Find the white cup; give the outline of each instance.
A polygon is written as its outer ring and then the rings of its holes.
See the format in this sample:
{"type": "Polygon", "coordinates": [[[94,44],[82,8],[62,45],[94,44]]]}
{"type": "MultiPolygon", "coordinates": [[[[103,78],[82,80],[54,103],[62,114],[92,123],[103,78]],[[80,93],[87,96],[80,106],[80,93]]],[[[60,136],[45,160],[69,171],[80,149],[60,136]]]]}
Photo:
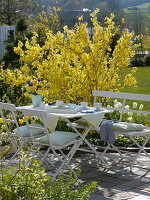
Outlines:
{"type": "Polygon", "coordinates": [[[102,108],[102,103],[95,103],[94,102],[93,107],[95,107],[96,111],[100,111],[102,108]]]}
{"type": "Polygon", "coordinates": [[[79,103],[80,107],[81,105],[83,109],[87,108],[88,104],[88,102],[83,102],[79,103]]]}
{"type": "Polygon", "coordinates": [[[56,100],[56,106],[61,107],[63,106],[63,101],[59,100],[56,100]]]}
{"type": "Polygon", "coordinates": [[[69,103],[68,105],[70,109],[74,109],[78,106],[75,104],[69,103]]]}

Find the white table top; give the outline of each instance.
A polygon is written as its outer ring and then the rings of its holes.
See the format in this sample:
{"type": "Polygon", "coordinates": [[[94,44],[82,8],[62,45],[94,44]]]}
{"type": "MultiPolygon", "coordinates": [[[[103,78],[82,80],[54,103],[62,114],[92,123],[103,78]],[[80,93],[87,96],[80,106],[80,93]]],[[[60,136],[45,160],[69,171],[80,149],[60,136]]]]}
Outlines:
{"type": "Polygon", "coordinates": [[[95,111],[93,107],[88,107],[88,109],[87,110],[83,110],[78,112],[76,112],[72,109],[73,110],[69,109],[65,109],[61,108],[60,109],[58,108],[57,110],[56,106],[50,106],[46,105],[44,109],[43,109],[39,107],[33,107],[33,105],[28,105],[30,106],[23,106],[17,107],[18,110],[23,109],[31,109],[44,110],[51,114],[56,115],[62,118],[79,118],[83,116],[90,115],[92,114],[97,115],[101,113],[108,113],[113,112],[113,110],[109,110],[105,109],[99,111],[95,111]]]}

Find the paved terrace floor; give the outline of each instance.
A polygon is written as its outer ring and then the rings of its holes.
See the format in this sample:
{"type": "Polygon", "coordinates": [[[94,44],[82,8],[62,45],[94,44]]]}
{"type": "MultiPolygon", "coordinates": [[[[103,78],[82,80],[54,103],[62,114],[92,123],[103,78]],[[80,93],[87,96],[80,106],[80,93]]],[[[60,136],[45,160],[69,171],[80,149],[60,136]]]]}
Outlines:
{"type": "MultiPolygon", "coordinates": [[[[109,199],[120,200],[143,200],[150,199],[150,160],[149,158],[144,156],[140,156],[137,163],[134,167],[131,173],[130,170],[129,163],[128,161],[122,162],[118,162],[118,164],[116,164],[116,159],[112,159],[112,161],[108,162],[108,164],[107,169],[102,168],[100,164],[98,167],[98,162],[92,154],[88,154],[84,153],[85,154],[77,154],[75,159],[74,157],[74,159],[72,164],[77,166],[81,168],[82,172],[79,178],[81,181],[87,183],[92,181],[96,181],[97,183],[97,188],[94,193],[93,195],[92,193],[90,200],[105,200],[109,199]]],[[[115,155],[109,153],[109,156],[113,157],[115,155]]]]}

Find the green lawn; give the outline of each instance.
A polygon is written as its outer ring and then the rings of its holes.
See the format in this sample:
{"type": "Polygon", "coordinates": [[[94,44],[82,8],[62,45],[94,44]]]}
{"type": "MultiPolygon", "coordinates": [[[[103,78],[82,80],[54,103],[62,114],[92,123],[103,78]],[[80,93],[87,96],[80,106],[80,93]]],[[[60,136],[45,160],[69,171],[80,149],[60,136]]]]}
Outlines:
{"type": "Polygon", "coordinates": [[[138,6],[135,7],[138,7],[140,9],[150,9],[150,3],[146,3],[142,4],[138,6]]]}
{"type": "MultiPolygon", "coordinates": [[[[126,88],[122,91],[136,93],[145,94],[149,94],[150,96],[150,67],[138,67],[138,69],[135,75],[136,78],[138,82],[137,87],[138,88],[126,88]]],[[[121,72],[123,75],[130,72],[131,71],[131,67],[129,67],[125,69],[121,72]]]]}
{"type": "MultiPolygon", "coordinates": [[[[123,89],[122,92],[136,93],[143,94],[149,94],[150,96],[150,67],[138,67],[138,71],[136,72],[135,76],[138,82],[137,87],[138,88],[130,88],[128,87],[123,89]]],[[[120,73],[123,75],[130,72],[131,71],[131,67],[129,67],[125,69],[120,73]]],[[[144,105],[145,109],[143,110],[149,110],[150,112],[150,103],[148,102],[144,103],[144,105]]]]}

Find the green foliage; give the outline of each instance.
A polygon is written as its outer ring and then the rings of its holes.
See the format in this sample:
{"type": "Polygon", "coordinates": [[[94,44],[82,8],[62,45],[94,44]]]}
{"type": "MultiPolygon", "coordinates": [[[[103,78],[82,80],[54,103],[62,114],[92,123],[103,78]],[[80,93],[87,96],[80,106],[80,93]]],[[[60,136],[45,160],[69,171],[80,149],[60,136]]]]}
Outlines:
{"type": "Polygon", "coordinates": [[[63,176],[59,176],[53,183],[52,181],[48,182],[47,187],[48,185],[47,189],[46,194],[47,192],[47,198],[45,199],[56,200],[76,200],[80,199],[81,200],[85,200],[89,199],[89,195],[93,192],[96,187],[96,182],[92,182],[85,185],[81,184],[77,179],[73,178],[72,174],[70,173],[69,177],[65,178],[63,176]]]}
{"type": "MultiPolygon", "coordinates": [[[[122,147],[137,147],[135,143],[133,143],[133,142],[130,138],[118,135],[117,137],[116,135],[116,140],[114,144],[114,145],[122,147]]],[[[99,133],[94,132],[90,134],[90,136],[89,134],[87,138],[90,143],[95,145],[98,146],[106,146],[107,144],[107,142],[103,141],[100,140],[100,136],[99,133]]],[[[135,137],[134,139],[141,145],[142,145],[145,139],[144,135],[143,137],[135,137]]],[[[150,143],[149,141],[146,145],[146,147],[150,147],[150,143]]]]}
{"type": "Polygon", "coordinates": [[[112,54],[114,50],[116,45],[117,45],[117,43],[121,36],[119,33],[115,33],[115,34],[112,39],[112,41],[110,45],[111,50],[111,54],[112,54]]]}
{"type": "Polygon", "coordinates": [[[13,103],[17,106],[18,105],[25,105],[30,102],[29,99],[28,99],[23,96],[21,86],[16,86],[12,89],[13,88],[9,88],[11,87],[4,82],[5,81],[0,80],[0,101],[4,102],[13,103]]]}
{"type": "Polygon", "coordinates": [[[142,57],[134,56],[134,59],[133,57],[130,63],[130,66],[133,67],[143,67],[144,66],[144,62],[142,57]]]}
{"type": "Polygon", "coordinates": [[[32,33],[29,32],[28,34],[27,29],[28,28],[27,23],[24,19],[19,19],[16,25],[16,32],[14,35],[14,31],[10,30],[8,33],[8,40],[4,42],[6,42],[6,52],[3,57],[2,61],[4,62],[4,69],[11,68],[19,68],[20,66],[20,64],[19,59],[21,57],[14,52],[14,47],[18,46],[18,41],[22,41],[24,44],[25,40],[25,37],[29,38],[32,37],[32,33]]]}
{"type": "MultiPolygon", "coordinates": [[[[136,144],[131,141],[133,140],[130,140],[130,138],[122,136],[118,136],[116,142],[115,140],[115,144],[116,146],[125,147],[136,147],[137,148],[136,144]]],[[[143,143],[145,139],[144,135],[143,137],[134,137],[135,140],[141,145],[143,145],[143,143]]],[[[149,143],[145,146],[150,147],[150,143],[149,143]]]]}
{"type": "Polygon", "coordinates": [[[0,195],[2,199],[15,200],[19,200],[24,199],[28,200],[30,199],[35,200],[33,199],[38,199],[40,200],[44,196],[44,192],[43,188],[44,188],[46,174],[45,174],[43,169],[39,167],[39,165],[37,161],[31,158],[27,159],[25,155],[24,155],[21,162],[19,163],[18,167],[10,167],[10,170],[4,169],[1,170],[2,175],[0,177],[0,195]]]}
{"type": "Polygon", "coordinates": [[[5,69],[12,66],[18,67],[19,63],[19,57],[14,51],[14,45],[15,47],[14,43],[16,43],[14,31],[12,30],[11,29],[8,33],[8,39],[9,40],[5,41],[6,45],[6,52],[3,57],[2,61],[6,62],[5,63],[4,68],[5,69]]]}
{"type": "Polygon", "coordinates": [[[0,198],[3,200],[24,200],[22,199],[29,200],[79,200],[77,199],[83,200],[87,200],[96,187],[96,183],[94,182],[88,183],[90,184],[83,185],[75,178],[73,176],[71,172],[68,177],[64,178],[63,176],[59,176],[55,181],[52,181],[52,177],[47,176],[44,170],[44,169],[39,166],[39,162],[35,159],[31,158],[27,158],[27,155],[23,154],[22,153],[20,163],[16,166],[15,167],[11,167],[8,169],[1,169],[0,178],[0,198]]]}
{"type": "Polygon", "coordinates": [[[144,58],[144,62],[145,66],[150,66],[150,55],[146,55],[144,58]]]}
{"type": "Polygon", "coordinates": [[[3,57],[3,61],[5,62],[5,66],[4,69],[8,68],[12,68],[12,65],[14,68],[14,65],[17,69],[20,65],[19,62],[18,58],[19,60],[19,56],[13,51],[14,45],[13,43],[9,43],[8,45],[7,43],[6,50],[7,52],[5,53],[3,57]]]}
{"type": "Polygon", "coordinates": [[[28,27],[26,22],[25,19],[20,19],[17,24],[16,26],[16,30],[22,32],[26,30],[27,28],[28,27]]]}

